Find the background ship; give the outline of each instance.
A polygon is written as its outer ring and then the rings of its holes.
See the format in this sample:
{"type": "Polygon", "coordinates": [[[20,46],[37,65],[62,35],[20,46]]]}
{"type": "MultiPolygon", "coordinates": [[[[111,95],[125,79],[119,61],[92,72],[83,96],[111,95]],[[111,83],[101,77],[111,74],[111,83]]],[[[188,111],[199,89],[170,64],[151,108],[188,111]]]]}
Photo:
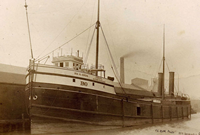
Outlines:
{"type": "MultiPolygon", "coordinates": [[[[120,80],[115,66],[113,58],[110,52],[110,49],[107,43],[107,48],[113,65],[112,69],[115,73],[115,77],[118,82],[114,82],[114,77],[106,77],[104,67],[98,63],[99,43],[99,32],[101,27],[99,17],[99,3],[98,5],[97,21],[95,28],[97,30],[96,43],[96,61],[95,66],[89,67],[83,63],[83,58],[79,54],[78,50],[75,56],[71,54],[67,55],[63,54],[56,56],[53,55],[52,63],[55,65],[40,64],[38,60],[33,59],[33,55],[27,70],[28,72],[26,79],[27,85],[25,90],[26,94],[27,107],[29,108],[30,123],[45,122],[55,122],[59,121],[72,122],[77,122],[87,124],[114,126],[131,126],[148,124],[169,121],[175,121],[186,118],[191,118],[191,109],[190,100],[185,96],[174,95],[174,72],[170,72],[169,82],[169,94],[165,94],[164,86],[165,68],[165,52],[163,49],[163,72],[158,74],[158,91],[154,92],[148,91],[144,88],[134,84],[130,85],[124,83],[124,59],[121,58],[120,80]]],[[[163,40],[163,47],[165,43],[165,40],[163,40]]],[[[132,80],[136,82],[139,80],[132,80]]],[[[142,80],[138,81],[142,83],[142,80]]],[[[103,36],[104,34],[102,29],[103,36]]]]}

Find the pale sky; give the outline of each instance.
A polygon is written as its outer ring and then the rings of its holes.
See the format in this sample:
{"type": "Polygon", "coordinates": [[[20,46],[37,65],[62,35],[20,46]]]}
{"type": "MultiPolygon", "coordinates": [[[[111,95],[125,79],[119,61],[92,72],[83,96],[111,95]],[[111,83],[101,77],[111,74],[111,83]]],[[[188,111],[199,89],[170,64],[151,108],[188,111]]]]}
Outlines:
{"type": "MultiPolygon", "coordinates": [[[[101,0],[100,13],[100,21],[119,71],[119,58],[127,54],[131,54],[125,58],[126,82],[129,83],[131,79],[137,77],[149,79],[156,76],[162,57],[163,27],[165,23],[166,54],[166,58],[169,69],[179,74],[180,80],[180,89],[186,93],[196,97],[200,97],[200,61],[200,11],[200,0],[194,0],[121,0],[101,0]]],[[[63,44],[96,22],[97,0],[27,0],[30,26],[33,49],[33,54],[35,58],[40,54],[42,56],[63,44]]],[[[0,63],[26,67],[30,58],[30,50],[27,25],[24,4],[25,0],[0,0],[0,15],[1,19],[0,24],[0,63]]],[[[64,47],[64,52],[69,51],[72,47],[74,52],[79,49],[85,56],[85,51],[90,41],[94,26],[92,28],[65,46],[64,47]]],[[[107,54],[104,39],[100,36],[100,56],[99,63],[104,64],[107,71],[107,75],[113,76],[110,66],[109,56],[107,54]]],[[[94,38],[88,61],[90,63],[94,63],[95,49],[94,51],[95,42],[94,38]]]]}

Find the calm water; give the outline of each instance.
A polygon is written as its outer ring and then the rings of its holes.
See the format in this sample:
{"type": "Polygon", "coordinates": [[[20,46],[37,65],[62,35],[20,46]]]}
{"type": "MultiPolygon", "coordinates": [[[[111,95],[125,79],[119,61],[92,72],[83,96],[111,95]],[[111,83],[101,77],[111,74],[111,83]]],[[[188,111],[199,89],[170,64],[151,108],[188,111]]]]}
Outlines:
{"type": "MultiPolygon", "coordinates": [[[[67,124],[47,125],[49,124],[44,125],[40,125],[34,126],[34,131],[30,134],[37,134],[50,135],[48,134],[55,135],[103,135],[200,135],[200,113],[192,115],[192,119],[184,121],[171,123],[158,125],[146,127],[143,127],[135,129],[133,127],[119,128],[114,127],[110,127],[110,129],[105,129],[108,127],[100,127],[95,129],[95,131],[87,131],[93,129],[91,126],[90,128],[81,126],[77,124],[75,125],[67,124]],[[75,132],[74,133],[75,129],[84,129],[84,131],[75,132]],[[70,128],[72,130],[69,130],[69,126],[70,128]],[[68,128],[65,127],[67,126],[68,128]]],[[[7,133],[4,135],[19,135],[26,134],[28,133],[17,132],[13,132],[11,133],[7,133]]]]}

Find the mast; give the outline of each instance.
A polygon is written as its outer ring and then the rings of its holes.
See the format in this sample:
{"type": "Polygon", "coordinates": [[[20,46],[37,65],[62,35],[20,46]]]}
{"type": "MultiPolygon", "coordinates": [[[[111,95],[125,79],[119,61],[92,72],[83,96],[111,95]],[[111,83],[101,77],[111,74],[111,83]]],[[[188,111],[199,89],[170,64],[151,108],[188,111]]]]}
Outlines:
{"type": "Polygon", "coordinates": [[[24,6],[26,10],[27,23],[28,29],[29,39],[30,43],[31,57],[33,60],[33,54],[32,47],[31,38],[29,25],[28,14],[27,8],[28,6],[26,2],[26,0],[25,1],[25,5],[24,6]]]}
{"type": "MultiPolygon", "coordinates": [[[[99,29],[100,25],[99,16],[100,12],[99,14],[100,8],[100,0],[98,0],[98,7],[97,18],[96,27],[97,31],[96,44],[96,62],[95,67],[96,71],[98,68],[98,62],[99,48],[99,29]]],[[[98,71],[97,71],[96,72],[96,77],[98,75],[98,71]]]]}
{"type": "Polygon", "coordinates": [[[164,99],[165,89],[165,23],[163,26],[163,81],[162,94],[162,101],[164,99]]]}

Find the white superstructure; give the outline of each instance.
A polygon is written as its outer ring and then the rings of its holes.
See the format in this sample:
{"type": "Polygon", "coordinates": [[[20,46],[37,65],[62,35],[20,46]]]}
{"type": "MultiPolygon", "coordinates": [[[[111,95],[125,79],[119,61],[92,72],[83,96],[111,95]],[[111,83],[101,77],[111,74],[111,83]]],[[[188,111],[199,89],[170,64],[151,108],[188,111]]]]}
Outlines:
{"type": "MultiPolygon", "coordinates": [[[[31,65],[32,66],[28,67],[34,70],[33,82],[49,84],[61,85],[65,85],[70,87],[74,87],[87,89],[102,92],[113,94],[116,94],[114,89],[114,85],[112,81],[105,78],[105,70],[99,68],[98,72],[102,72],[104,73],[104,77],[100,76],[96,76],[93,74],[98,71],[96,70],[92,69],[82,68],[83,62],[82,57],[70,55],[66,55],[68,56],[63,56],[53,57],[53,61],[51,62],[55,65],[49,65],[36,63],[31,65]]],[[[29,79],[28,76],[26,80],[28,84],[29,79]]]]}

